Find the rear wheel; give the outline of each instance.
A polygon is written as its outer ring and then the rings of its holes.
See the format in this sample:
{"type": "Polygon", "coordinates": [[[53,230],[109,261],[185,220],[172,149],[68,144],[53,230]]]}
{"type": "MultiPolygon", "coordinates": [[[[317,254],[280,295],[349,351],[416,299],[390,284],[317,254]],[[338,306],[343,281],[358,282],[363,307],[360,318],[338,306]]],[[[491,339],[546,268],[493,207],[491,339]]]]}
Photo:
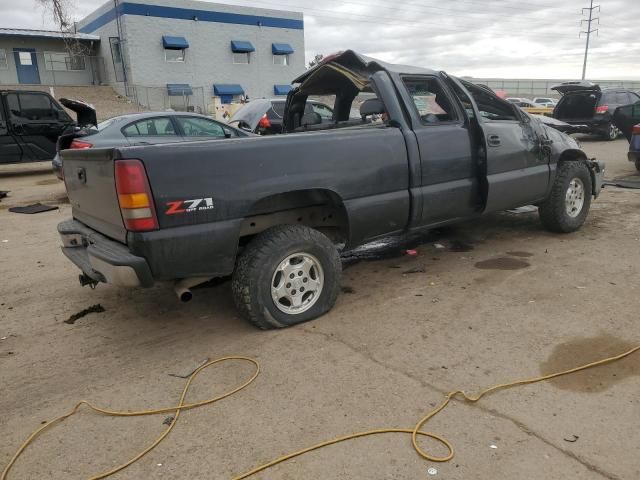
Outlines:
{"type": "Polygon", "coordinates": [[[314,319],[329,311],[336,301],[340,286],[341,264],[338,250],[328,238],[317,230],[297,225],[283,225],[267,230],[252,239],[238,259],[232,282],[232,287],[235,304],[242,316],[261,329],[283,328],[314,319]]]}
{"type": "Polygon", "coordinates": [[[590,208],[592,192],[591,174],[586,164],[582,161],[568,161],[558,164],[556,178],[549,197],[540,205],[539,214],[543,225],[547,230],[558,233],[568,233],[573,232],[581,228],[585,221],[590,208]]]}

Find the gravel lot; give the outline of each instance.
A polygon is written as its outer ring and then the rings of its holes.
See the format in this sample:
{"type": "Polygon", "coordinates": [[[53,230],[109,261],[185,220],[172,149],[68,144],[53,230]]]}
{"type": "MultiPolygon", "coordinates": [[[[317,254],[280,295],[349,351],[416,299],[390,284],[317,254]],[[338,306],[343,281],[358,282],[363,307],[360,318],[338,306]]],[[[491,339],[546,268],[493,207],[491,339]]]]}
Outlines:
{"type": "MultiPolygon", "coordinates": [[[[69,410],[80,398],[120,411],[176,404],[185,380],[168,375],[189,373],[205,359],[235,354],[254,357],[262,363],[262,375],[244,391],[217,404],[184,413],[166,441],[136,464],[113,479],[227,479],[287,452],[354,431],[386,427],[410,428],[451,389],[474,391],[490,385],[575,366],[640,344],[638,321],[640,282],[640,191],[607,188],[593,206],[586,227],[567,237],[543,231],[535,213],[496,215],[435,233],[417,247],[418,257],[401,256],[351,264],[344,274],[345,292],[332,312],[317,321],[284,331],[260,332],[243,322],[233,310],[229,282],[197,290],[192,303],[180,305],[168,285],[132,291],[101,285],[94,291],[78,286],[76,268],[61,255],[55,225],[71,215],[62,184],[51,174],[32,166],[4,167],[0,189],[12,191],[0,204],[0,462],[3,467],[23,440],[43,422],[69,410]],[[9,213],[8,207],[36,202],[59,205],[59,210],[31,216],[9,213]],[[106,310],[65,324],[71,315],[98,303],[106,310]],[[424,266],[424,273],[403,273],[424,266]]],[[[256,476],[262,479],[545,479],[640,479],[640,398],[638,394],[639,355],[608,366],[549,382],[497,393],[472,406],[456,402],[426,427],[445,436],[456,446],[456,458],[447,464],[433,464],[417,458],[408,436],[399,434],[360,439],[302,457],[256,476]]],[[[128,419],[99,416],[83,412],[37,440],[16,465],[10,479],[85,478],[119,464],[149,444],[164,428],[165,415],[128,419]]],[[[251,373],[242,363],[207,370],[195,383],[188,400],[193,402],[227,390],[251,373]]],[[[634,174],[634,168],[626,159],[627,141],[601,142],[584,138],[583,146],[590,154],[608,163],[608,178],[634,174]]]]}

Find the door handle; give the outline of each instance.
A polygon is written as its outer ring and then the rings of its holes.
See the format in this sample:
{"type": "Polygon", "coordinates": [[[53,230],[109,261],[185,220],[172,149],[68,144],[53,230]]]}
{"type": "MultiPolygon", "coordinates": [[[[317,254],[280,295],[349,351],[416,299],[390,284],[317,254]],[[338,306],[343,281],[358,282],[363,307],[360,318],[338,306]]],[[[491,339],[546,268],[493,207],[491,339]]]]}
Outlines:
{"type": "Polygon", "coordinates": [[[500,137],[497,135],[489,135],[488,140],[488,145],[491,146],[500,146],[501,144],[500,137]]]}

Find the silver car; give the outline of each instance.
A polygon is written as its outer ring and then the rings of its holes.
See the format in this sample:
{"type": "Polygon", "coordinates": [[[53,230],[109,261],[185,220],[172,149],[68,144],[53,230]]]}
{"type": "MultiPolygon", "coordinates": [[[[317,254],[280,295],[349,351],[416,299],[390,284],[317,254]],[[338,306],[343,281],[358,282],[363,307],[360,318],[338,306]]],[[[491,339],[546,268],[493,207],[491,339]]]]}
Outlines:
{"type": "Polygon", "coordinates": [[[52,163],[54,172],[58,178],[63,179],[62,162],[59,154],[61,150],[143,145],[209,140],[253,136],[253,134],[230,126],[199,114],[180,112],[148,112],[125,115],[111,118],[92,127],[81,128],[61,136],[57,143],[57,153],[52,163]]]}

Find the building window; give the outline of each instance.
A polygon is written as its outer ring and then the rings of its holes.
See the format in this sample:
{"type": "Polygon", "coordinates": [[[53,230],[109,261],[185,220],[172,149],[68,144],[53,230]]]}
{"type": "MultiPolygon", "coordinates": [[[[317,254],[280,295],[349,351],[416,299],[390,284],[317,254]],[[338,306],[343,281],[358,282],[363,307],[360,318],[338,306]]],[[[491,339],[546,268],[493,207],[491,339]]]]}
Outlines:
{"type": "Polygon", "coordinates": [[[33,65],[32,56],[31,52],[26,52],[20,51],[18,54],[19,61],[20,65],[26,66],[30,66],[33,65]]]}
{"type": "Polygon", "coordinates": [[[280,65],[285,66],[289,65],[289,55],[273,55],[273,61],[274,65],[280,65]]]}
{"type": "Polygon", "coordinates": [[[6,50],[2,49],[0,49],[0,70],[4,70],[8,69],[8,62],[7,57],[6,50]]]}
{"type": "Polygon", "coordinates": [[[71,56],[64,52],[44,52],[45,62],[45,69],[51,71],[81,71],[85,70],[85,61],[83,56],[71,55],[71,56]]]}
{"type": "Polygon", "coordinates": [[[248,53],[233,53],[233,63],[236,64],[249,64],[250,62],[250,54],[248,53]]]}
{"type": "Polygon", "coordinates": [[[186,49],[165,49],[164,51],[165,57],[165,61],[169,63],[180,63],[185,62],[185,57],[186,49]]]}

